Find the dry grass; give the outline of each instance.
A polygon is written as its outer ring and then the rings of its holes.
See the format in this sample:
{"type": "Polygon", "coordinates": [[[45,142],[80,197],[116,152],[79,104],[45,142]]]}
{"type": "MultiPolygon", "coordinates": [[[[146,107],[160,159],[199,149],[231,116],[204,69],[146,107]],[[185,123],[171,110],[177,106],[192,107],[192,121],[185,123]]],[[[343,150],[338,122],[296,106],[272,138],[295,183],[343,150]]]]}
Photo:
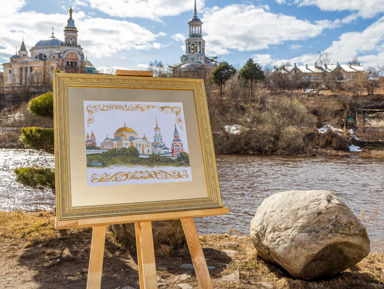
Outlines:
{"type": "Polygon", "coordinates": [[[0,211],[0,237],[1,239],[19,243],[27,242],[28,243],[38,243],[43,241],[61,238],[64,236],[70,238],[72,234],[74,237],[86,230],[77,229],[69,230],[55,230],[55,217],[54,212],[40,212],[27,214],[19,211],[15,212],[4,212],[0,211]]]}
{"type": "Polygon", "coordinates": [[[15,148],[24,148],[23,144],[21,143],[20,138],[21,133],[20,130],[12,130],[8,131],[0,131],[0,148],[4,148],[8,149],[15,148]]]}
{"type": "Polygon", "coordinates": [[[53,120],[49,118],[40,117],[35,115],[29,111],[28,107],[28,103],[23,103],[18,107],[4,108],[0,113],[0,127],[15,127],[17,128],[35,126],[49,128],[53,128],[53,120]]]}

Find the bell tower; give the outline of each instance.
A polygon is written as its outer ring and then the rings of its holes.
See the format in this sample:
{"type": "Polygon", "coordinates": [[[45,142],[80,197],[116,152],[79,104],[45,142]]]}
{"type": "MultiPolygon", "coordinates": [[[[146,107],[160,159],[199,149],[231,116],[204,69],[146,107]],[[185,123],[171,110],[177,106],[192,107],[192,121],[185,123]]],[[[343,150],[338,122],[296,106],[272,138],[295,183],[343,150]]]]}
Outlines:
{"type": "Polygon", "coordinates": [[[189,37],[185,40],[186,46],[185,52],[189,60],[197,62],[204,62],[205,58],[205,41],[202,37],[202,26],[203,22],[198,18],[197,13],[196,4],[196,0],[194,2],[194,9],[193,18],[188,22],[189,28],[189,37]],[[203,55],[203,57],[201,60],[198,54],[203,55]]]}
{"type": "Polygon", "coordinates": [[[71,7],[69,10],[70,17],[67,21],[67,25],[64,30],[65,41],[65,45],[68,46],[77,46],[77,43],[78,31],[74,23],[72,16],[73,11],[71,7]]]}

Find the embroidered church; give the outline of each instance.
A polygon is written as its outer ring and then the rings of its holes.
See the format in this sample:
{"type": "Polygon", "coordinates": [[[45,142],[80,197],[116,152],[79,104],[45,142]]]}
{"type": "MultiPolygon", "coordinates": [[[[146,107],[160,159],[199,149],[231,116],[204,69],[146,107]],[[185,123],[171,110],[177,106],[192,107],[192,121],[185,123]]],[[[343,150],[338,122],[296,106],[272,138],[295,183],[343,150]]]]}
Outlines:
{"type": "MultiPolygon", "coordinates": [[[[175,159],[178,158],[183,151],[183,144],[180,138],[175,124],[174,136],[171,149],[169,149],[163,141],[163,136],[162,138],[160,127],[159,127],[156,118],[156,125],[154,129],[154,135],[152,143],[145,137],[145,133],[142,138],[138,138],[137,132],[131,128],[127,127],[125,123],[123,127],[119,128],[114,134],[114,138],[110,138],[107,136],[100,144],[100,149],[104,150],[115,149],[119,149],[132,147],[136,147],[139,151],[140,157],[148,157],[153,153],[154,153],[160,156],[164,156],[175,159]]],[[[95,136],[92,131],[91,137],[87,133],[86,148],[95,145],[96,147],[96,140],[95,136]]]]}

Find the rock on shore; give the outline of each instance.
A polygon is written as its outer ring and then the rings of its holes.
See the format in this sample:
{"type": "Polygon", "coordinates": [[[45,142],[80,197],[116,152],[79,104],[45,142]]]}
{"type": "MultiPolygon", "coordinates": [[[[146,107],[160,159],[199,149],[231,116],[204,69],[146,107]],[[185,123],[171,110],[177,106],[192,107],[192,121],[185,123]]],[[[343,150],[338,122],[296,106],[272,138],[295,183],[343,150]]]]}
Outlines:
{"type": "Polygon", "coordinates": [[[327,191],[288,191],[275,194],[264,200],[258,209],[251,223],[251,237],[259,256],[268,261],[278,264],[295,277],[306,280],[334,275],[356,264],[368,254],[370,249],[370,242],[365,228],[348,207],[331,192],[327,191]]]}

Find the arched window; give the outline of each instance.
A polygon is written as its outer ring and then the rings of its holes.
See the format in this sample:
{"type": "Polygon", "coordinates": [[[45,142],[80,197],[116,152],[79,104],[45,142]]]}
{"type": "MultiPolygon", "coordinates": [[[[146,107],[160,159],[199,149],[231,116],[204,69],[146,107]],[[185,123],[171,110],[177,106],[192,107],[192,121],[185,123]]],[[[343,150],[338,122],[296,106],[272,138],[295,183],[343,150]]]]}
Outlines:
{"type": "Polygon", "coordinates": [[[73,67],[73,61],[71,61],[70,64],[71,67],[73,67]]]}
{"type": "Polygon", "coordinates": [[[70,65],[68,60],[67,62],[67,66],[69,66],[70,65]]]}
{"type": "Polygon", "coordinates": [[[74,66],[77,67],[77,61],[74,61],[74,66]]]}

